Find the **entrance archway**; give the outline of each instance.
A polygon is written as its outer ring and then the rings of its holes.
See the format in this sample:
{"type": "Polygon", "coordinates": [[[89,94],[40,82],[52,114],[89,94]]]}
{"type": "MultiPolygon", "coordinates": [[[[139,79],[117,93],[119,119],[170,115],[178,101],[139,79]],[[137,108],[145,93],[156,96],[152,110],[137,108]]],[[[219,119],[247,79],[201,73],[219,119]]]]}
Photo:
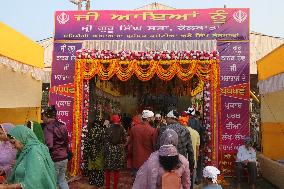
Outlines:
{"type": "Polygon", "coordinates": [[[220,144],[218,141],[218,123],[221,119],[218,118],[220,110],[220,76],[219,57],[218,52],[196,51],[147,51],[143,52],[133,51],[124,51],[88,50],[81,50],[77,52],[76,58],[74,85],[73,129],[72,142],[72,152],[74,152],[74,157],[71,163],[71,175],[76,175],[80,172],[82,135],[84,115],[84,101],[86,100],[84,94],[84,81],[87,81],[96,76],[101,80],[105,81],[109,80],[113,77],[117,77],[121,81],[126,82],[132,77],[136,76],[140,80],[144,82],[150,81],[155,76],[164,81],[169,81],[176,77],[183,81],[188,81],[195,75],[201,80],[200,84],[209,83],[210,99],[210,110],[211,138],[212,151],[211,156],[212,164],[217,165],[218,159],[218,155],[217,151],[220,144]]]}

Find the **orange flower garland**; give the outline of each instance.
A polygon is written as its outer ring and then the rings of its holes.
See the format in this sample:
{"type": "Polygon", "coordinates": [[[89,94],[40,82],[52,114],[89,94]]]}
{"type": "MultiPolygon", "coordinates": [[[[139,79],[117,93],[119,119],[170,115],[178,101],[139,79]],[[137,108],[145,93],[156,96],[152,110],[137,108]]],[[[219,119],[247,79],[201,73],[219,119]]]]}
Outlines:
{"type": "Polygon", "coordinates": [[[73,176],[78,175],[80,172],[80,164],[79,166],[80,159],[81,147],[80,140],[81,142],[82,122],[82,109],[83,103],[82,105],[83,93],[83,76],[82,69],[84,68],[82,63],[84,62],[80,60],[76,62],[75,69],[74,90],[75,90],[74,95],[73,116],[72,140],[72,144],[71,148],[74,155],[71,162],[71,170],[70,174],[73,176]]]}
{"type": "Polygon", "coordinates": [[[119,79],[122,81],[126,81],[130,79],[134,72],[135,68],[134,63],[135,65],[135,61],[129,61],[128,64],[125,65],[128,66],[124,68],[123,66],[126,66],[124,65],[118,64],[119,67],[117,71],[116,75],[118,78],[119,79]]]}
{"type": "Polygon", "coordinates": [[[197,68],[197,66],[198,62],[202,62],[199,60],[192,60],[190,64],[188,64],[188,68],[184,68],[182,67],[182,63],[184,63],[184,61],[179,62],[181,63],[176,63],[177,65],[177,73],[176,73],[179,78],[184,81],[190,80],[196,72],[197,68]]]}
{"type": "Polygon", "coordinates": [[[115,59],[108,60],[94,59],[78,59],[77,64],[82,62],[83,71],[83,75],[84,79],[89,80],[97,74],[101,80],[109,80],[115,75],[122,81],[126,81],[130,79],[134,73],[140,81],[148,81],[153,78],[156,73],[161,80],[170,81],[175,75],[183,81],[187,81],[191,79],[195,73],[202,81],[209,81],[209,76],[212,68],[214,64],[218,62],[217,60],[164,60],[154,61],[156,60],[146,61],[133,60],[127,61],[122,61],[115,59]],[[183,67],[186,66],[186,68],[183,67]]]}
{"type": "Polygon", "coordinates": [[[157,68],[157,66],[158,62],[156,61],[148,61],[150,62],[146,61],[147,62],[143,61],[142,62],[142,66],[139,66],[137,63],[140,61],[134,60],[136,62],[135,67],[135,73],[138,79],[142,81],[149,81],[154,75],[157,68]],[[145,68],[141,67],[143,66],[148,66],[145,68]]]}
{"type": "Polygon", "coordinates": [[[212,115],[211,117],[213,145],[212,154],[212,162],[217,166],[218,157],[216,151],[218,148],[216,139],[217,115],[219,107],[220,85],[219,61],[215,59],[205,60],[139,60],[135,59],[129,60],[111,59],[107,60],[101,59],[93,59],[89,57],[85,59],[80,58],[76,60],[74,87],[75,91],[74,96],[73,123],[72,152],[74,153],[74,157],[71,162],[71,175],[74,176],[80,174],[80,163],[82,124],[82,112],[83,106],[82,102],[83,92],[83,80],[88,80],[97,75],[102,80],[109,80],[115,75],[122,81],[127,81],[135,74],[138,79],[142,81],[148,81],[153,78],[156,73],[161,80],[170,81],[175,75],[183,81],[188,81],[196,74],[203,83],[210,82],[211,89],[212,115]]]}
{"type": "Polygon", "coordinates": [[[203,91],[204,87],[204,82],[201,80],[200,80],[197,87],[193,90],[191,92],[191,96],[195,96],[199,93],[203,91]]]}
{"type": "Polygon", "coordinates": [[[175,76],[177,67],[176,64],[176,62],[173,62],[173,64],[169,65],[167,69],[164,69],[162,65],[160,64],[158,64],[156,73],[158,77],[162,80],[168,81],[172,79],[175,76]]]}

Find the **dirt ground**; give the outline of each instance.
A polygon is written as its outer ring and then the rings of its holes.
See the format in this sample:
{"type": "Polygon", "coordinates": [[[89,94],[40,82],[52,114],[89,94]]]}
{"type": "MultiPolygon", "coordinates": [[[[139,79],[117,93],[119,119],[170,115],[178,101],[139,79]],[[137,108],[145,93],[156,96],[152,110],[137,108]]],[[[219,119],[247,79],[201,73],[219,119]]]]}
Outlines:
{"type": "MultiPolygon", "coordinates": [[[[132,187],[132,181],[130,173],[127,171],[123,171],[120,176],[119,181],[119,189],[131,189],[132,187]]],[[[70,185],[70,189],[97,189],[96,187],[88,184],[88,178],[86,177],[81,177],[79,180],[71,182],[70,185]]],[[[256,189],[277,189],[277,187],[275,187],[264,179],[260,177],[257,180],[256,185],[256,189]]],[[[231,184],[228,186],[223,186],[223,189],[234,189],[236,188],[236,184],[233,178],[226,178],[226,181],[231,184]]],[[[245,178],[241,184],[241,189],[249,189],[245,178]]],[[[201,189],[203,188],[203,184],[199,184],[201,185],[196,185],[195,184],[194,189],[201,189]]]]}

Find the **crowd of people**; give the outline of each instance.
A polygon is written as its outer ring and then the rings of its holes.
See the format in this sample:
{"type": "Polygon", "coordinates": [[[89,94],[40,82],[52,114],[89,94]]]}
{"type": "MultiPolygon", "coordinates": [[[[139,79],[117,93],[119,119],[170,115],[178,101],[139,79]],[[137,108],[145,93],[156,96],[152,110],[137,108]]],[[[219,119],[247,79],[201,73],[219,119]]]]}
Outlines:
{"type": "MultiPolygon", "coordinates": [[[[202,148],[200,148],[201,144],[204,145],[203,139],[204,133],[203,128],[198,116],[197,116],[194,108],[191,107],[179,114],[176,110],[169,111],[165,117],[159,116],[154,116],[154,112],[147,110],[142,111],[141,122],[132,126],[129,133],[130,155],[134,170],[134,177],[135,179],[133,187],[135,189],[158,188],[185,188],[193,188],[194,183],[200,183],[201,179],[199,176],[203,174],[201,173],[197,173],[199,170],[202,172],[203,166],[201,162],[198,170],[198,159],[202,159],[200,157],[202,148]],[[139,161],[137,164],[137,157],[139,156],[139,161]],[[146,140],[149,141],[147,146],[144,145],[147,144],[146,140]],[[136,175],[135,173],[137,169],[139,169],[136,175]],[[158,119],[160,121],[154,121],[158,119]],[[142,128],[139,130],[136,128],[142,128]]],[[[217,178],[216,172],[212,172],[208,177],[210,181],[213,179],[212,174],[217,178]]],[[[208,187],[218,186],[220,188],[218,184],[214,182],[208,183],[208,187]]]]}
{"type": "Polygon", "coordinates": [[[5,123],[1,124],[0,131],[0,138],[1,142],[0,147],[0,170],[1,180],[0,189],[55,189],[59,187],[62,189],[69,189],[66,179],[67,163],[69,157],[68,154],[68,135],[66,126],[56,119],[56,108],[53,106],[46,109],[42,114],[43,124],[31,121],[28,121],[26,125],[20,125],[14,126],[13,124],[5,123]]]}
{"type": "MultiPolygon", "coordinates": [[[[86,162],[90,184],[100,188],[110,189],[113,174],[113,189],[117,189],[121,170],[130,169],[133,177],[133,189],[188,189],[201,182],[203,176],[207,184],[204,189],[218,189],[222,188],[217,182],[217,175],[221,173],[216,167],[210,166],[203,167],[203,150],[205,145],[204,132],[200,119],[200,114],[191,107],[179,114],[176,110],[169,111],[165,116],[155,115],[153,111],[145,110],[140,114],[133,117],[130,122],[131,126],[126,130],[119,115],[115,114],[91,125],[88,134],[88,156],[86,162]]],[[[1,124],[0,132],[0,174],[2,179],[0,189],[53,189],[57,188],[64,189],[70,188],[66,180],[67,162],[73,157],[68,147],[68,134],[66,126],[56,119],[56,111],[55,107],[50,107],[42,113],[42,124],[30,121],[26,125],[16,126],[7,123],[1,124]]],[[[245,144],[239,148],[237,155],[236,166],[237,180],[240,181],[242,168],[247,168],[249,175],[251,188],[253,188],[256,177],[256,154],[251,145],[251,138],[245,138],[245,144]]]]}
{"type": "MultiPolygon", "coordinates": [[[[113,173],[113,189],[117,189],[120,171],[127,168],[131,171],[133,178],[133,189],[166,188],[193,188],[194,183],[200,183],[202,179],[203,164],[201,156],[204,144],[203,130],[198,113],[191,107],[180,114],[173,109],[164,116],[157,114],[150,110],[143,110],[141,114],[135,115],[130,122],[130,126],[125,126],[119,115],[113,115],[93,124],[89,131],[87,149],[88,147],[88,158],[87,162],[88,166],[89,183],[96,186],[97,188],[101,188],[105,185],[105,189],[111,189],[110,182],[113,173]]],[[[216,183],[211,183],[211,185],[216,185],[216,183]]]]}

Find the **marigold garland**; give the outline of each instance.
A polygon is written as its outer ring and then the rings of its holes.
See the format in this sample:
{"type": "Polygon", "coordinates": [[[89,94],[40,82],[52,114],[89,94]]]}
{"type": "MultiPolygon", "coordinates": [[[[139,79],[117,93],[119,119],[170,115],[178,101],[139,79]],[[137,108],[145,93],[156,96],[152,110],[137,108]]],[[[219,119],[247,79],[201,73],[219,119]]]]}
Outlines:
{"type": "Polygon", "coordinates": [[[143,60],[143,61],[136,60],[122,61],[115,59],[108,60],[94,59],[78,59],[76,64],[82,64],[83,70],[83,75],[84,79],[89,80],[97,74],[101,80],[109,80],[115,75],[122,81],[128,81],[134,73],[140,81],[148,81],[153,78],[155,74],[162,80],[170,81],[175,75],[183,81],[188,81],[196,74],[201,80],[205,82],[209,81],[209,77],[212,67],[219,61],[215,60],[161,60],[157,61],[153,60],[148,61],[143,60]]]}
{"type": "Polygon", "coordinates": [[[217,139],[217,131],[216,133],[217,125],[217,102],[216,104],[217,96],[218,78],[214,77],[215,76],[219,76],[217,71],[215,70],[218,69],[214,67],[217,65],[213,65],[213,69],[212,70],[213,74],[211,74],[211,82],[213,82],[213,84],[211,88],[211,94],[213,94],[212,97],[213,97],[212,102],[216,102],[214,103],[212,103],[213,114],[212,118],[213,128],[212,130],[213,134],[212,136],[213,140],[212,157],[212,162],[217,168],[218,166],[218,156],[216,150],[218,150],[217,139]]]}
{"type": "Polygon", "coordinates": [[[196,96],[196,95],[204,90],[204,82],[201,80],[200,80],[197,87],[193,90],[191,92],[191,96],[196,96]]]}
{"type": "Polygon", "coordinates": [[[119,64],[118,65],[119,68],[118,69],[116,75],[118,78],[119,79],[122,81],[126,81],[130,79],[134,72],[135,68],[134,66],[135,62],[136,61],[129,61],[128,64],[125,65],[119,64]],[[127,67],[122,67],[125,66],[127,67]]]}
{"type": "Polygon", "coordinates": [[[115,75],[122,81],[126,81],[132,77],[135,74],[139,80],[148,81],[156,74],[160,79],[168,81],[172,79],[175,75],[183,81],[188,81],[196,74],[203,83],[210,82],[211,102],[212,106],[210,112],[212,112],[211,118],[213,147],[212,150],[212,163],[217,166],[218,159],[216,151],[218,149],[216,136],[217,118],[219,100],[220,75],[219,70],[218,52],[208,53],[197,51],[169,52],[163,50],[163,53],[151,52],[149,53],[151,56],[147,56],[147,53],[143,54],[127,52],[123,54],[123,52],[112,55],[108,50],[107,54],[107,58],[103,56],[98,57],[101,52],[96,51],[80,51],[77,55],[75,70],[74,89],[75,89],[74,98],[73,121],[72,152],[74,153],[74,157],[71,162],[71,175],[74,176],[80,174],[81,141],[81,137],[83,124],[83,105],[82,101],[83,97],[83,80],[88,80],[97,75],[102,80],[109,80],[115,75]],[[149,57],[153,56],[155,58],[149,58],[149,57]],[[92,58],[97,57],[96,60],[92,58]],[[143,58],[144,56],[148,58],[143,58]]]}
{"type": "Polygon", "coordinates": [[[74,92],[74,96],[73,115],[73,119],[72,144],[71,148],[74,155],[72,159],[70,167],[71,171],[70,174],[73,176],[78,175],[80,172],[80,160],[81,146],[80,141],[81,143],[82,122],[82,109],[83,89],[83,76],[82,72],[83,66],[81,63],[77,63],[75,67],[74,92]]]}

